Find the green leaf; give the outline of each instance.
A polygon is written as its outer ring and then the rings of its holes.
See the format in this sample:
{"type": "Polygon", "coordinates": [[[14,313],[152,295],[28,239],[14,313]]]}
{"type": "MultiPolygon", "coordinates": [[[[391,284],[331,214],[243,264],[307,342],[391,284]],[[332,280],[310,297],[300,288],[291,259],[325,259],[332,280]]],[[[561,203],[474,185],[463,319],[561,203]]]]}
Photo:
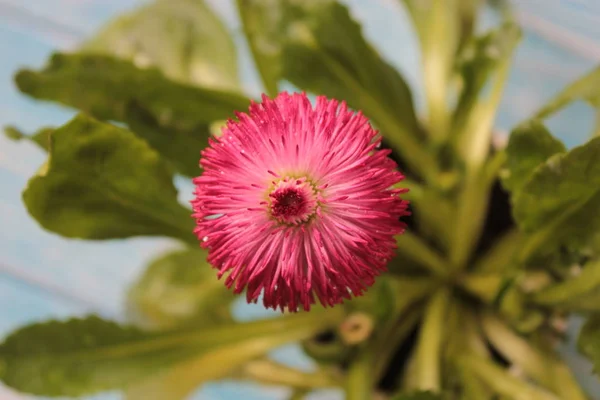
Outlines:
{"type": "Polygon", "coordinates": [[[500,27],[472,40],[460,54],[457,67],[462,79],[462,86],[453,118],[453,130],[455,134],[460,134],[467,124],[469,115],[478,102],[483,89],[496,69],[511,56],[519,31],[518,26],[512,23],[505,23],[500,27]]]}
{"type": "Polygon", "coordinates": [[[563,307],[571,309],[576,308],[580,304],[585,307],[586,303],[591,307],[596,309],[600,309],[600,304],[596,303],[594,304],[589,302],[589,297],[592,296],[597,298],[600,294],[600,260],[588,261],[584,266],[580,274],[574,277],[548,287],[544,289],[532,296],[532,300],[538,304],[552,306],[563,307]]]}
{"type": "Polygon", "coordinates": [[[286,3],[290,17],[283,54],[283,76],[301,89],[347,101],[350,107],[361,110],[381,129],[384,136],[400,151],[403,158],[417,173],[422,173],[428,168],[435,166],[435,161],[421,146],[422,135],[413,105],[411,93],[405,81],[363,38],[360,26],[350,17],[347,8],[334,1],[312,1],[286,3]]]}
{"type": "Polygon", "coordinates": [[[21,91],[35,98],[60,102],[87,112],[99,119],[126,122],[132,131],[144,139],[179,171],[189,176],[199,175],[198,163],[200,150],[208,144],[207,140],[210,135],[209,123],[230,118],[236,110],[246,110],[250,100],[237,94],[188,86],[168,80],[157,69],[139,69],[129,62],[107,56],[84,54],[55,54],[46,68],[38,72],[23,70],[16,75],[16,83],[21,91]]]}
{"type": "Polygon", "coordinates": [[[246,109],[249,103],[246,98],[237,94],[189,86],[167,80],[157,69],[139,69],[129,62],[108,56],[83,54],[62,54],[58,53],[53,55],[48,66],[42,71],[21,70],[16,76],[16,83],[21,91],[35,98],[56,101],[78,108],[102,119],[124,121],[130,105],[134,104],[145,109],[150,114],[165,125],[188,129],[232,116],[234,110],[246,109]]]}
{"type": "Polygon", "coordinates": [[[180,82],[221,89],[238,90],[240,84],[238,78],[236,48],[228,31],[222,22],[202,0],[157,0],[130,13],[119,16],[108,24],[95,36],[84,43],[80,51],[99,54],[113,55],[133,62],[141,67],[153,66],[159,69],[169,78],[180,82]]]}
{"type": "Polygon", "coordinates": [[[49,149],[49,145],[50,135],[54,129],[49,127],[42,128],[37,131],[32,135],[25,134],[20,130],[13,126],[4,126],[4,132],[7,137],[12,140],[18,141],[23,140],[28,140],[36,144],[37,146],[46,151],[49,149]]]}
{"type": "Polygon", "coordinates": [[[11,334],[0,346],[0,378],[6,384],[20,391],[39,395],[60,396],[76,396],[120,388],[130,388],[164,376],[176,371],[182,372],[181,383],[186,382],[184,373],[206,375],[213,379],[220,378],[232,368],[249,359],[257,357],[284,343],[305,338],[339,321],[341,317],[333,313],[325,314],[315,312],[241,324],[230,324],[218,327],[205,326],[200,330],[171,331],[159,334],[145,332],[94,317],[59,322],[55,321],[30,325],[11,334]],[[180,365],[193,362],[196,370],[181,371],[180,365]]]}
{"type": "Polygon", "coordinates": [[[237,0],[237,5],[246,38],[249,44],[254,60],[267,92],[271,97],[278,93],[278,83],[281,77],[281,70],[282,34],[285,23],[285,11],[283,0],[237,0]]]}
{"type": "Polygon", "coordinates": [[[209,137],[213,134],[210,126],[206,124],[201,124],[191,129],[180,128],[164,125],[145,110],[142,106],[132,103],[128,108],[125,119],[130,129],[139,136],[146,140],[151,147],[157,151],[179,172],[185,175],[193,177],[198,176],[201,172],[199,164],[200,154],[201,150],[207,146],[209,137]]]}
{"type": "Polygon", "coordinates": [[[600,98],[600,66],[596,68],[570,84],[550,100],[533,115],[532,119],[544,119],[555,113],[574,101],[582,100],[588,102],[593,106],[597,107],[597,103],[600,98]]]}
{"type": "Polygon", "coordinates": [[[534,170],[543,163],[551,156],[560,153],[566,152],[566,148],[559,140],[555,139],[541,122],[534,120],[519,126],[511,133],[506,151],[507,156],[506,169],[502,178],[502,182],[505,188],[513,193],[519,190],[532,175],[534,170]]]}
{"type": "Polygon", "coordinates": [[[441,395],[430,392],[426,392],[422,391],[408,394],[404,393],[405,394],[400,394],[392,398],[392,400],[443,400],[443,397],[441,395]]]}
{"type": "Polygon", "coordinates": [[[537,168],[531,177],[513,199],[514,208],[513,213],[518,224],[529,235],[524,244],[520,256],[521,262],[542,250],[546,253],[556,251],[560,245],[571,251],[583,250],[595,239],[600,228],[600,138],[594,138],[584,145],[575,148],[564,154],[557,154],[549,158],[544,164],[537,168]]]}
{"type": "Polygon", "coordinates": [[[590,317],[583,326],[579,335],[577,344],[579,351],[591,360],[594,365],[594,372],[600,377],[600,315],[597,314],[590,317]]]}
{"type": "Polygon", "coordinates": [[[186,326],[197,326],[202,322],[219,323],[231,320],[229,309],[230,303],[235,297],[216,277],[216,272],[206,261],[207,251],[200,249],[186,249],[167,253],[151,262],[139,280],[131,287],[128,297],[128,310],[133,321],[144,328],[153,330],[157,329],[161,330],[186,326]]]}
{"type": "Polygon", "coordinates": [[[66,125],[52,132],[49,160],[38,174],[31,179],[23,194],[23,199],[30,214],[45,228],[66,237],[90,239],[105,239],[122,238],[140,235],[174,237],[190,243],[195,243],[193,232],[194,224],[189,210],[178,203],[176,190],[172,181],[172,173],[156,152],[144,142],[127,130],[97,121],[85,115],[79,115],[66,125]]]}

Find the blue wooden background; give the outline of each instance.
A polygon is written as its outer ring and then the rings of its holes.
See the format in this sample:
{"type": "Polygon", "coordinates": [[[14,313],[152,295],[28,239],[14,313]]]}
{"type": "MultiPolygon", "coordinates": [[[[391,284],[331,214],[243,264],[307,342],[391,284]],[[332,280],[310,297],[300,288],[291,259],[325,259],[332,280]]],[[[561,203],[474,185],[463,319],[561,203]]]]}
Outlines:
{"type": "MultiPolygon", "coordinates": [[[[149,260],[176,244],[166,239],[134,239],[96,243],[64,239],[44,231],[29,217],[21,204],[20,194],[28,179],[44,161],[44,154],[31,144],[10,142],[0,135],[0,337],[22,324],[45,319],[80,315],[93,311],[112,318],[121,318],[124,291],[149,260]]],[[[84,38],[113,16],[141,4],[141,0],[0,0],[0,125],[14,124],[29,132],[41,126],[63,124],[73,115],[73,111],[52,104],[35,102],[18,94],[12,82],[12,76],[19,67],[40,67],[52,51],[73,49],[84,38]]],[[[497,122],[499,130],[508,131],[566,83],[600,62],[600,0],[521,0],[515,3],[527,36],[518,52],[497,122]]],[[[415,90],[418,102],[422,104],[419,69],[419,57],[414,36],[398,0],[346,0],[356,18],[363,23],[365,34],[388,59],[403,72],[415,90]]],[[[585,104],[575,104],[550,120],[550,128],[570,146],[580,143],[589,135],[594,121],[591,111],[585,104]]],[[[264,389],[253,385],[221,382],[208,385],[199,391],[193,398],[214,400],[235,399],[285,399],[286,389],[264,389]]],[[[239,44],[243,81],[248,94],[260,94],[260,85],[244,44],[232,0],[209,0],[214,9],[227,23],[239,44]]],[[[579,361],[570,347],[565,352],[580,379],[600,398],[600,387],[591,374],[591,366],[579,361]]],[[[288,346],[275,353],[274,357],[310,368],[310,364],[294,346],[288,346]]],[[[235,310],[240,319],[248,319],[263,313],[260,308],[240,305],[235,310]]],[[[0,386],[0,400],[30,399],[0,386]]],[[[179,181],[182,202],[190,198],[191,188],[188,182],[179,181]]],[[[340,399],[339,393],[327,392],[314,395],[312,399],[340,399]]],[[[100,399],[119,399],[119,393],[94,397],[100,399]]]]}

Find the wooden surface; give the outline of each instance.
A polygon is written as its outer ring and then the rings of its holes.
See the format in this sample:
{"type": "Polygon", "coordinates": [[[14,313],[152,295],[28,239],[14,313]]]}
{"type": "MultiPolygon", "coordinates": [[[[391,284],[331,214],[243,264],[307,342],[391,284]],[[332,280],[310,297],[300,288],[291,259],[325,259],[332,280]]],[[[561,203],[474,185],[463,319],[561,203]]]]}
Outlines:
{"type": "MultiPolygon", "coordinates": [[[[20,201],[20,194],[27,180],[44,161],[44,154],[29,143],[13,143],[0,136],[0,337],[23,323],[95,312],[113,318],[120,318],[125,288],[150,259],[175,243],[161,239],[136,239],[98,243],[67,240],[44,231],[27,215],[20,201]]],[[[113,16],[140,3],[136,0],[0,0],[0,125],[13,124],[29,132],[41,126],[63,124],[74,112],[52,104],[35,102],[17,93],[10,78],[19,67],[40,67],[53,49],[73,49],[79,41],[113,16]]],[[[526,37],[518,52],[497,123],[500,129],[507,131],[567,82],[600,62],[600,0],[519,0],[518,5],[521,19],[526,28],[526,37]]],[[[418,103],[422,103],[419,82],[419,58],[413,35],[397,0],[347,0],[356,18],[363,21],[366,35],[394,65],[401,69],[416,91],[418,103]]],[[[591,131],[593,118],[588,106],[578,103],[551,120],[550,127],[570,146],[580,143],[591,131]]],[[[208,385],[194,397],[200,399],[284,399],[286,390],[273,389],[266,392],[255,386],[225,382],[208,385]]],[[[249,94],[257,95],[260,89],[246,50],[241,46],[242,77],[249,94]]],[[[211,4],[226,21],[243,45],[231,0],[211,0],[211,4]]],[[[592,378],[589,365],[577,361],[572,350],[566,350],[579,376],[600,397],[600,390],[592,378]]],[[[293,345],[275,354],[280,359],[307,364],[293,345]]],[[[262,313],[260,309],[240,305],[236,310],[241,319],[262,313]]],[[[27,399],[0,386],[0,400],[27,399]]],[[[192,192],[189,183],[180,181],[181,197],[184,202],[192,192]]],[[[340,397],[331,391],[313,398],[335,399],[340,397]]],[[[94,397],[98,399],[119,399],[118,393],[94,397]]]]}

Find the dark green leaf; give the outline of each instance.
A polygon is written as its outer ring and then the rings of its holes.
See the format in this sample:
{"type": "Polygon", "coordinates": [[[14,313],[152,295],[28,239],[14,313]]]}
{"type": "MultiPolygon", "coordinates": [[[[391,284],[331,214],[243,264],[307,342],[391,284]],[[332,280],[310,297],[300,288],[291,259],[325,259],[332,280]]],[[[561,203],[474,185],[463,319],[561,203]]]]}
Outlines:
{"type": "Polygon", "coordinates": [[[578,347],[581,353],[588,357],[594,363],[594,372],[600,377],[600,315],[596,314],[588,319],[581,330],[578,340],[578,347]]]}
{"type": "Polygon", "coordinates": [[[217,323],[231,320],[229,309],[230,303],[235,297],[216,276],[216,272],[206,261],[207,251],[200,249],[187,249],[167,253],[150,263],[146,270],[139,280],[134,284],[129,293],[129,311],[134,322],[147,329],[165,329],[191,325],[196,327],[199,323],[206,322],[217,323]]]}
{"type": "Polygon", "coordinates": [[[54,128],[46,127],[47,128],[42,128],[37,131],[33,135],[29,135],[24,133],[17,128],[13,126],[5,126],[4,131],[5,135],[12,140],[20,141],[25,139],[29,140],[39,146],[43,150],[47,151],[49,147],[50,134],[53,132],[54,128]]]}
{"type": "Polygon", "coordinates": [[[54,321],[26,326],[9,335],[0,347],[0,363],[3,367],[0,377],[4,383],[18,390],[33,394],[54,396],[65,395],[75,396],[120,387],[145,375],[158,371],[166,364],[186,356],[179,341],[155,335],[147,334],[133,328],[123,327],[111,322],[93,316],[82,319],[73,319],[63,322],[54,321]]]}
{"type": "Polygon", "coordinates": [[[139,235],[152,235],[169,236],[194,243],[192,212],[179,204],[170,169],[146,143],[127,130],[97,121],[84,115],[79,115],[70,122],[52,133],[49,160],[38,174],[31,179],[23,194],[24,201],[30,213],[44,228],[67,237],[91,239],[104,239],[121,238],[139,235]]]}
{"type": "Polygon", "coordinates": [[[420,391],[422,392],[416,392],[408,394],[400,394],[392,398],[392,400],[441,400],[445,399],[440,395],[432,392],[420,391]]]}
{"type": "Polygon", "coordinates": [[[531,176],[534,170],[548,159],[552,155],[566,152],[566,148],[559,140],[555,139],[542,123],[536,120],[533,120],[518,127],[512,131],[506,150],[507,157],[506,168],[506,172],[503,177],[502,182],[505,188],[513,193],[519,190],[531,176]]]}
{"type": "Polygon", "coordinates": [[[406,161],[413,167],[422,169],[435,165],[420,145],[421,133],[415,113],[409,88],[397,71],[381,58],[377,52],[363,38],[360,26],[350,17],[347,8],[334,1],[316,1],[287,3],[290,20],[283,55],[283,76],[301,89],[347,101],[351,107],[364,111],[367,116],[373,119],[384,135],[399,150],[406,161]]]}
{"type": "Polygon", "coordinates": [[[150,146],[157,151],[179,172],[185,175],[194,177],[199,175],[201,171],[199,164],[200,154],[201,150],[206,147],[208,143],[208,138],[212,135],[209,125],[201,124],[193,128],[187,129],[172,127],[174,126],[163,125],[157,120],[140,105],[132,103],[128,108],[125,120],[132,131],[147,141],[150,146]]]}
{"type": "Polygon", "coordinates": [[[600,228],[600,138],[596,138],[584,145],[577,147],[565,154],[557,154],[551,157],[542,165],[536,169],[531,177],[513,199],[515,218],[521,228],[530,234],[524,245],[520,260],[526,259],[543,249],[546,252],[556,251],[561,245],[572,251],[585,249],[594,241],[600,228]]]}
{"type": "Polygon", "coordinates": [[[34,394],[56,396],[75,396],[119,388],[129,388],[147,384],[147,380],[158,383],[163,376],[181,377],[181,382],[189,382],[183,374],[194,374],[219,379],[241,363],[259,356],[284,343],[305,338],[338,321],[340,317],[331,312],[326,315],[320,313],[302,314],[242,324],[230,324],[218,327],[204,327],[200,330],[172,331],[159,334],[143,332],[133,328],[120,326],[96,317],[30,325],[11,334],[0,347],[0,380],[18,390],[34,394]],[[183,369],[182,364],[193,368],[183,369]]]}
{"type": "Polygon", "coordinates": [[[113,20],[96,35],[85,43],[81,50],[85,52],[113,55],[131,61],[140,66],[155,66],[171,79],[184,83],[196,84],[201,86],[235,90],[239,88],[236,51],[234,43],[223,23],[219,19],[202,0],[158,0],[144,6],[128,14],[122,15],[113,20]]]}
{"type": "Polygon", "coordinates": [[[543,119],[553,114],[574,101],[581,100],[590,102],[593,106],[597,106],[598,99],[600,98],[600,67],[597,67],[582,77],[573,82],[556,95],[534,114],[533,119],[543,119]]]}
{"type": "Polygon", "coordinates": [[[282,34],[285,23],[285,10],[283,0],[237,0],[237,4],[244,30],[245,35],[248,41],[255,62],[267,92],[271,96],[277,95],[278,90],[278,83],[281,78],[281,49],[282,34]]]}
{"type": "Polygon", "coordinates": [[[143,108],[164,125],[187,129],[233,116],[233,110],[245,110],[250,102],[246,98],[237,94],[193,87],[169,81],[156,69],[139,69],[129,62],[108,56],[80,54],[54,54],[46,68],[41,71],[22,70],[16,76],[16,83],[21,91],[35,98],[56,101],[78,108],[101,119],[125,121],[131,103],[143,108]]]}
{"type": "Polygon", "coordinates": [[[235,110],[246,110],[250,100],[236,94],[188,86],[168,80],[156,69],[139,69],[129,62],[107,56],[83,54],[55,54],[46,68],[39,72],[24,70],[17,74],[16,81],[20,90],[36,98],[55,101],[83,110],[100,119],[120,121],[128,124],[134,133],[143,138],[181,172],[189,176],[199,175],[198,163],[200,150],[207,146],[207,139],[210,135],[209,123],[230,118],[235,110]]]}

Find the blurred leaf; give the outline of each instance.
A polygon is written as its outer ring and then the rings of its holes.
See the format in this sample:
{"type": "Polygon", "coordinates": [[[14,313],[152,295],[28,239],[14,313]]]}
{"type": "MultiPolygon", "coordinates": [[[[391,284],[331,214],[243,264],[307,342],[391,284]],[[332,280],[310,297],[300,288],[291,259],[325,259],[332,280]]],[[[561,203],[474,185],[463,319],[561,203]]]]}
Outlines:
{"type": "MultiPolygon", "coordinates": [[[[564,281],[550,286],[544,289],[532,296],[532,300],[539,304],[551,306],[561,306],[564,304],[571,309],[575,303],[582,303],[581,298],[585,298],[591,294],[596,296],[600,289],[600,260],[594,260],[586,263],[580,274],[564,281]]],[[[594,306],[600,310],[600,304],[594,306]]]]}
{"type": "Polygon", "coordinates": [[[441,395],[430,392],[420,391],[422,392],[418,392],[407,394],[400,394],[392,398],[391,400],[442,400],[444,399],[441,395]]]}
{"type": "Polygon", "coordinates": [[[23,199],[31,215],[45,228],[66,237],[90,239],[108,239],[129,237],[138,235],[169,236],[195,244],[191,211],[179,204],[170,169],[148,145],[127,130],[97,121],[85,115],[79,115],[66,125],[52,132],[49,160],[38,174],[31,178],[23,194],[23,199]]]}
{"type": "Polygon", "coordinates": [[[514,193],[520,189],[532,175],[534,170],[548,159],[552,155],[566,152],[566,148],[559,140],[555,139],[541,122],[534,120],[521,125],[512,131],[506,150],[507,158],[506,167],[507,175],[503,176],[502,182],[504,187],[508,190],[514,193]]]}
{"type": "Polygon", "coordinates": [[[578,340],[577,345],[581,353],[590,359],[594,365],[594,372],[600,377],[600,315],[596,314],[588,319],[581,330],[578,340]]]}
{"type": "Polygon", "coordinates": [[[190,325],[195,326],[203,322],[217,323],[231,320],[229,307],[234,295],[226,289],[222,281],[217,279],[215,270],[206,261],[207,251],[200,249],[186,249],[167,253],[151,262],[142,276],[130,289],[128,299],[129,310],[134,322],[144,328],[153,330],[157,329],[161,330],[190,325]]]}
{"type": "Polygon", "coordinates": [[[531,177],[513,199],[514,208],[513,212],[515,219],[521,228],[531,234],[524,244],[520,259],[523,261],[542,249],[547,252],[555,251],[560,245],[572,250],[579,250],[593,242],[600,228],[600,138],[594,138],[584,145],[575,148],[564,154],[557,154],[551,157],[542,165],[536,169],[531,177]]]}
{"type": "Polygon", "coordinates": [[[461,53],[458,60],[458,67],[462,80],[462,86],[453,118],[453,130],[457,135],[464,129],[473,108],[477,103],[483,89],[495,70],[512,55],[516,39],[520,34],[518,27],[512,23],[505,23],[500,27],[472,40],[461,53]]]}
{"type": "Polygon", "coordinates": [[[18,141],[23,140],[29,140],[34,143],[43,150],[48,151],[49,147],[50,134],[54,131],[54,128],[47,127],[41,128],[32,135],[25,134],[17,128],[13,126],[5,126],[4,131],[5,135],[12,140],[18,141]]]}
{"type": "Polygon", "coordinates": [[[169,81],[156,69],[139,69],[127,61],[116,59],[108,56],[71,54],[55,54],[46,68],[39,72],[23,70],[16,75],[16,82],[21,91],[36,98],[55,101],[83,110],[100,119],[126,122],[136,134],[144,139],[182,173],[192,177],[199,174],[198,162],[200,150],[208,145],[207,139],[210,135],[208,124],[231,117],[235,110],[246,110],[250,100],[237,94],[193,87],[169,81]]]}
{"type": "Polygon", "coordinates": [[[284,0],[237,0],[237,5],[240,17],[243,24],[244,32],[247,39],[257,68],[261,76],[267,93],[271,96],[278,94],[278,83],[281,77],[282,32],[285,24],[285,11],[284,0]]]}
{"type": "Polygon", "coordinates": [[[183,351],[182,344],[197,343],[196,335],[180,335],[162,336],[144,333],[133,328],[119,326],[115,323],[92,316],[82,319],[72,319],[64,322],[54,321],[29,325],[14,332],[8,336],[0,347],[0,363],[3,367],[0,376],[4,383],[20,391],[40,395],[59,396],[64,395],[77,396],[123,386],[136,379],[159,370],[169,363],[187,356],[190,349],[183,351]]]}
{"type": "Polygon", "coordinates": [[[83,44],[81,51],[91,53],[112,55],[132,61],[140,67],[153,66],[159,69],[169,78],[178,81],[202,86],[233,90],[237,90],[240,86],[238,78],[236,48],[228,31],[222,22],[202,0],[157,0],[134,11],[114,19],[92,38],[83,44]]]}
{"type": "Polygon", "coordinates": [[[459,52],[466,43],[471,39],[474,32],[475,24],[483,2],[482,0],[458,0],[459,13],[458,11],[459,19],[459,52]]]}
{"type": "Polygon", "coordinates": [[[397,71],[381,58],[377,52],[363,38],[360,26],[350,17],[347,8],[336,2],[328,0],[322,1],[311,0],[300,2],[288,2],[286,11],[290,16],[283,54],[283,77],[301,89],[347,101],[350,107],[363,111],[381,129],[383,134],[400,152],[404,160],[419,173],[424,169],[435,165],[435,160],[420,146],[421,132],[415,113],[409,88],[397,71]]]}
{"type": "Polygon", "coordinates": [[[597,67],[585,75],[571,83],[549,101],[532,116],[532,119],[543,119],[555,113],[574,101],[582,100],[589,102],[593,106],[597,106],[597,103],[600,98],[600,67],[597,67]]]}
{"type": "MultiPolygon", "coordinates": [[[[336,322],[339,317],[330,312],[325,319],[323,314],[316,312],[242,324],[233,324],[217,327],[205,327],[197,331],[172,331],[159,334],[147,333],[97,318],[74,319],[64,322],[50,322],[30,325],[11,334],[0,347],[0,378],[9,386],[28,393],[55,396],[75,396],[119,388],[133,387],[137,389],[152,381],[156,386],[165,377],[170,377],[176,372],[173,385],[178,391],[188,384],[190,376],[212,379],[220,378],[233,368],[250,359],[257,357],[282,344],[307,337],[336,322]],[[182,368],[182,365],[194,366],[190,369],[182,368]]],[[[173,392],[173,397],[156,397],[163,399],[177,398],[173,392]]]]}

